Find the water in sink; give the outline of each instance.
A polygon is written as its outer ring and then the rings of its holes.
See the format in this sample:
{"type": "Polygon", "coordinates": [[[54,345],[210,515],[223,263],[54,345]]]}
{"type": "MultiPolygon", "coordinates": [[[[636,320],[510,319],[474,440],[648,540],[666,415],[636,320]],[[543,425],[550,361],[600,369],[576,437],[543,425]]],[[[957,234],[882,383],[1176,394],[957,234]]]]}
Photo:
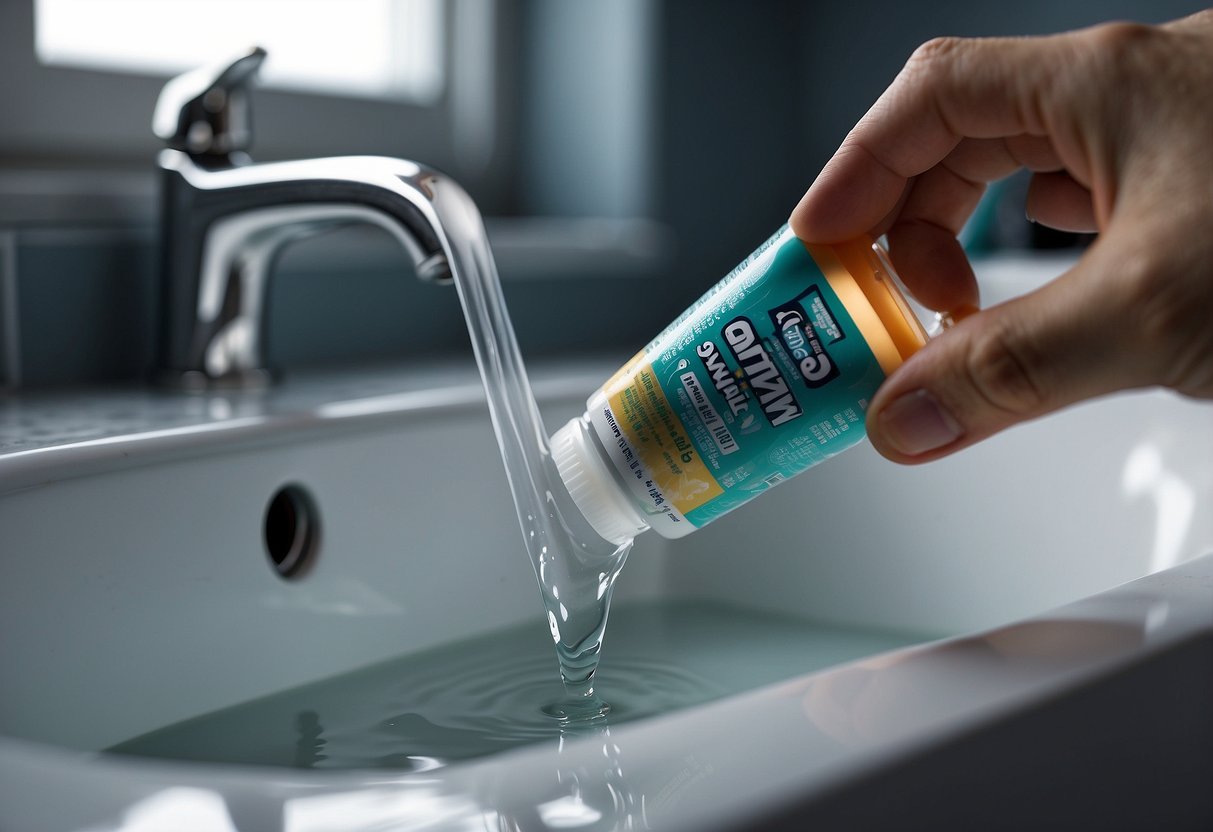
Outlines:
{"type": "MultiPolygon", "coordinates": [[[[551,647],[542,626],[522,625],[479,638],[425,651],[187,720],[119,744],[110,750],[124,754],[197,761],[329,769],[372,768],[422,770],[562,736],[568,725],[550,718],[539,706],[560,697],[561,685],[551,670],[551,647]]],[[[615,724],[705,702],[790,677],[922,640],[906,634],[846,629],[719,604],[662,602],[624,605],[612,626],[611,659],[600,667],[601,685],[610,691],[612,711],[601,723],[615,724]]]]}

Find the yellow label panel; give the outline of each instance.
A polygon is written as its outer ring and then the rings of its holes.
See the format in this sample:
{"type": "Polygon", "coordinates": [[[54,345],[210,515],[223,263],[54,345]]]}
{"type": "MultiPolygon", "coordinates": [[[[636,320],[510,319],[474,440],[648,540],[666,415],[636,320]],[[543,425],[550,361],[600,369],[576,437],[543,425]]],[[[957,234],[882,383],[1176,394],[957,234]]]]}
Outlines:
{"type": "Polygon", "coordinates": [[[649,363],[635,369],[630,378],[618,376],[607,387],[611,409],[642,463],[665,497],[680,512],[684,514],[723,494],[723,489],[709,471],[696,450],[685,427],[665,396],[649,363]]]}

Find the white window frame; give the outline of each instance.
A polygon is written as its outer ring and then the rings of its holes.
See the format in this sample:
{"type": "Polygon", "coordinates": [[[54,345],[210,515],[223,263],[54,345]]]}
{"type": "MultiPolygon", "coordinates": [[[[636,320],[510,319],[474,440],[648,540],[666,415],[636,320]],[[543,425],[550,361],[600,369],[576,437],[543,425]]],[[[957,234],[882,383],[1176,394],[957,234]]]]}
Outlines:
{"type": "Polygon", "coordinates": [[[272,57],[260,69],[259,84],[263,88],[429,104],[438,102],[444,87],[445,8],[441,0],[172,0],[35,0],[35,52],[43,65],[143,74],[164,78],[215,62],[218,57],[245,53],[252,43],[265,48],[272,57]]]}
{"type": "MultiPolygon", "coordinates": [[[[355,154],[399,156],[419,160],[451,172],[470,186],[489,176],[490,162],[499,150],[498,72],[495,63],[499,48],[499,10],[497,0],[456,0],[445,4],[444,93],[431,105],[259,88],[254,94],[254,158],[261,160],[355,154]]],[[[0,76],[7,79],[0,89],[0,167],[18,170],[89,167],[137,169],[150,166],[161,144],[151,133],[151,116],[158,94],[168,77],[42,65],[35,55],[34,0],[5,0],[0,3],[0,76]]]]}

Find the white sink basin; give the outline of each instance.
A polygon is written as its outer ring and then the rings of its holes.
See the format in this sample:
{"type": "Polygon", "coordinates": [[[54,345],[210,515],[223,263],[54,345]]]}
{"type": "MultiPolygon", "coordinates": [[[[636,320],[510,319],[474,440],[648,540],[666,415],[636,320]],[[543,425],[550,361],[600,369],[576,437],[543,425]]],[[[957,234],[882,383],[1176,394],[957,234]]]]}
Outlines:
{"type": "MultiPolygon", "coordinates": [[[[830,668],[790,665],[783,681],[668,714],[423,772],[314,771],[164,761],[96,752],[181,720],[430,647],[520,624],[547,629],[478,384],[470,365],[418,373],[298,380],[264,396],[194,398],[138,393],[16,400],[0,405],[0,665],[0,828],[380,829],[385,828],[756,828],[761,821],[799,829],[807,818],[866,804],[858,785],[891,765],[983,731],[1192,645],[1193,685],[1213,685],[1213,562],[1191,559],[1213,548],[1213,406],[1155,392],[1113,397],[1020,428],[943,462],[920,468],[896,468],[863,444],[676,544],[642,536],[619,582],[615,625],[623,627],[630,604],[727,604],[850,630],[902,634],[907,641],[994,631],[874,656],[879,640],[830,668]],[[271,497],[286,483],[304,488],[322,528],[316,560],[290,581],[277,575],[265,551],[265,512],[271,497]],[[1085,602],[1093,594],[1172,566],[1178,570],[1085,602]]],[[[581,411],[584,395],[614,368],[605,363],[543,367],[533,373],[549,427],[581,411]]],[[[1213,811],[1199,796],[1179,810],[1213,811]]],[[[603,668],[613,661],[609,628],[603,668]]]]}

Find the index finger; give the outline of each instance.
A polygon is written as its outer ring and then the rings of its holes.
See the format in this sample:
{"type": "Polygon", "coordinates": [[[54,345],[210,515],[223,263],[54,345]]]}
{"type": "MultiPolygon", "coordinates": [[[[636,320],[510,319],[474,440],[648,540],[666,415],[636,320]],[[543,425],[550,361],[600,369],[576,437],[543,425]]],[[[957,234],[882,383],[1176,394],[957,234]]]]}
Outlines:
{"type": "Polygon", "coordinates": [[[910,179],[931,169],[945,158],[963,138],[998,138],[1025,134],[1044,135],[1049,132],[1043,116],[1043,96],[1057,61],[1056,36],[1043,38],[935,39],[918,48],[897,77],[848,135],[797,206],[790,221],[793,231],[808,242],[838,242],[871,232],[894,210],[910,179]]]}

